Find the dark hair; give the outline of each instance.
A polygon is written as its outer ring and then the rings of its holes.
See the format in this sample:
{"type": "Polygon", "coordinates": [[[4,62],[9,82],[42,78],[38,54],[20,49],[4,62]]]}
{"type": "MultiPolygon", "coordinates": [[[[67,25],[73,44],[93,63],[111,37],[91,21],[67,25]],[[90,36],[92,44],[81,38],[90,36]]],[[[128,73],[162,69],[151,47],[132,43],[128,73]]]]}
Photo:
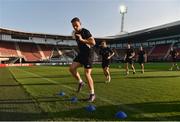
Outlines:
{"type": "Polygon", "coordinates": [[[71,23],[76,22],[76,21],[80,22],[80,19],[78,17],[74,17],[71,21],[71,23]]]}

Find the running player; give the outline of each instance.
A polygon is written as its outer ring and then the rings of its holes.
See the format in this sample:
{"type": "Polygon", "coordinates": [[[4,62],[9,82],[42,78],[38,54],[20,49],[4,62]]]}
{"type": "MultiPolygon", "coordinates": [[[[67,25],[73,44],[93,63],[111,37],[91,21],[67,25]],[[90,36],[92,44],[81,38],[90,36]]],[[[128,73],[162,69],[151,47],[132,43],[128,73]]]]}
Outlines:
{"type": "Polygon", "coordinates": [[[73,62],[70,66],[69,71],[71,72],[72,76],[76,78],[76,79],[79,83],[77,91],[79,93],[82,88],[85,84],[82,79],[78,71],[77,70],[79,67],[84,66],[84,70],[86,79],[87,80],[90,91],[90,95],[88,99],[89,102],[93,102],[95,100],[94,83],[91,75],[92,69],[93,55],[93,51],[92,47],[96,44],[94,39],[91,34],[87,29],[81,27],[81,22],[79,18],[76,17],[72,19],[71,22],[75,32],[75,38],[78,45],[79,51],[78,55],[76,57],[73,62]]]}
{"type": "Polygon", "coordinates": [[[125,55],[124,60],[126,64],[125,63],[126,75],[130,74],[129,73],[129,69],[128,64],[130,64],[133,71],[133,74],[137,73],[136,72],[134,66],[134,59],[135,53],[134,48],[133,50],[130,44],[127,44],[127,49],[125,55]]]}
{"type": "Polygon", "coordinates": [[[178,71],[179,70],[179,66],[177,64],[177,57],[179,54],[172,46],[170,50],[169,56],[171,56],[172,65],[170,69],[168,70],[172,71],[174,67],[175,65],[178,71]]]}
{"type": "Polygon", "coordinates": [[[108,47],[107,46],[106,41],[102,41],[101,43],[101,47],[100,52],[99,52],[102,57],[102,66],[104,74],[107,80],[106,83],[108,83],[112,80],[111,79],[109,68],[112,56],[114,55],[114,52],[108,47]]]}
{"type": "Polygon", "coordinates": [[[147,60],[147,56],[145,51],[144,50],[142,46],[141,46],[139,51],[138,54],[138,63],[140,64],[141,68],[141,73],[144,73],[144,64],[147,60]]]}

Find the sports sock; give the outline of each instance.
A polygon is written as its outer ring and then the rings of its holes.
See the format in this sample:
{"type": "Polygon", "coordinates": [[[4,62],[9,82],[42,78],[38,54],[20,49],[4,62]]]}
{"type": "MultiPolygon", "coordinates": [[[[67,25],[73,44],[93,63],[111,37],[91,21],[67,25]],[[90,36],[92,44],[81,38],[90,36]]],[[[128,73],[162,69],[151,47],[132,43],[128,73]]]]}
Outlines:
{"type": "Polygon", "coordinates": [[[81,78],[79,81],[79,83],[82,83],[83,82],[81,78]]]}
{"type": "Polygon", "coordinates": [[[90,94],[94,94],[94,89],[92,89],[91,91],[90,89],[90,94]]]}

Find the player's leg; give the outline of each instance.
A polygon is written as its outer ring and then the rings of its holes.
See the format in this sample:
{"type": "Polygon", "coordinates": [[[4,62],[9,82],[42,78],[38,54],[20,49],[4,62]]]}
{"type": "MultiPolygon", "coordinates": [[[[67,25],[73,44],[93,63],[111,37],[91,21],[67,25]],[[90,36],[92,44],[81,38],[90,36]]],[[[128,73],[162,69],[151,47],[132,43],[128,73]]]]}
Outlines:
{"type": "Polygon", "coordinates": [[[179,70],[179,67],[177,63],[175,65],[177,70],[179,70]]]}
{"type": "Polygon", "coordinates": [[[109,67],[108,66],[103,69],[105,74],[106,74],[107,81],[105,82],[110,82],[111,81],[110,70],[109,72],[109,67]]]}
{"type": "Polygon", "coordinates": [[[84,85],[84,83],[81,78],[79,72],[77,70],[78,67],[81,67],[81,64],[78,62],[74,62],[70,65],[69,70],[72,75],[79,83],[77,91],[78,93],[84,85]]]}
{"type": "Polygon", "coordinates": [[[174,66],[175,66],[178,71],[179,69],[179,67],[177,63],[177,59],[175,57],[173,61],[174,62],[174,66]]]}
{"type": "Polygon", "coordinates": [[[134,61],[131,59],[129,62],[131,66],[132,71],[133,69],[133,74],[135,74],[136,73],[134,65],[134,61]]]}
{"type": "Polygon", "coordinates": [[[174,67],[174,66],[175,65],[173,61],[171,67],[169,70],[172,71],[174,67]]]}
{"type": "Polygon", "coordinates": [[[135,68],[133,63],[132,62],[131,67],[133,71],[133,75],[134,74],[136,73],[135,68]]]}
{"type": "Polygon", "coordinates": [[[91,75],[92,69],[90,68],[84,68],[85,76],[88,83],[88,84],[90,91],[90,96],[88,100],[89,102],[93,102],[95,99],[94,85],[94,82],[91,75]]]}
{"type": "Polygon", "coordinates": [[[138,61],[141,67],[141,73],[144,73],[144,67],[145,59],[141,58],[140,57],[138,61]]]}
{"type": "Polygon", "coordinates": [[[129,73],[129,70],[128,63],[129,62],[125,63],[126,75],[130,74],[129,73]]]}
{"type": "Polygon", "coordinates": [[[106,67],[104,67],[103,70],[103,72],[106,78],[107,78],[108,75],[106,71],[106,67]]]}
{"type": "Polygon", "coordinates": [[[106,71],[106,66],[104,61],[102,64],[102,66],[103,72],[106,78],[107,78],[107,74],[108,75],[106,71]]]}
{"type": "Polygon", "coordinates": [[[81,67],[81,64],[78,62],[74,62],[70,65],[69,70],[70,72],[75,79],[79,81],[82,80],[78,71],[77,70],[78,67],[81,67]]]}
{"type": "Polygon", "coordinates": [[[145,64],[141,63],[141,72],[144,73],[144,65],[145,64]]]}

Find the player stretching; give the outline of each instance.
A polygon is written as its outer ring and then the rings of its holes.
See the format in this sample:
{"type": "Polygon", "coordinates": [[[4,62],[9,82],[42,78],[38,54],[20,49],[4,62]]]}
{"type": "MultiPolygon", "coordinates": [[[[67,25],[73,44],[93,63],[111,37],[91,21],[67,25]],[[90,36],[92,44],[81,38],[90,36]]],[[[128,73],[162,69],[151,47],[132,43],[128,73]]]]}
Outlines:
{"type": "Polygon", "coordinates": [[[112,80],[111,79],[109,68],[110,64],[110,60],[114,54],[114,52],[108,47],[107,46],[106,41],[102,41],[101,43],[101,47],[100,52],[99,52],[102,57],[102,66],[104,74],[107,80],[106,83],[108,83],[112,80]]]}
{"type": "Polygon", "coordinates": [[[129,69],[128,64],[130,64],[133,71],[133,74],[137,73],[136,72],[134,66],[134,59],[133,59],[135,55],[135,53],[134,49],[131,48],[130,44],[127,44],[127,49],[125,55],[124,60],[126,64],[125,63],[126,75],[130,74],[129,73],[129,69]]]}
{"type": "Polygon", "coordinates": [[[82,87],[85,85],[80,76],[79,72],[77,70],[79,67],[84,66],[84,71],[86,79],[87,80],[90,91],[90,95],[88,99],[89,102],[93,102],[95,99],[94,84],[93,80],[91,76],[92,69],[93,55],[93,51],[92,47],[96,44],[94,39],[91,34],[87,29],[81,27],[81,23],[79,18],[76,17],[72,19],[71,22],[75,32],[75,38],[78,45],[79,51],[78,55],[77,55],[72,64],[71,64],[69,69],[73,77],[77,78],[76,79],[79,83],[77,91],[79,93],[82,87]]]}
{"type": "Polygon", "coordinates": [[[179,70],[179,66],[177,64],[177,57],[179,54],[172,46],[169,54],[170,57],[171,55],[172,64],[171,68],[168,70],[172,71],[175,65],[178,71],[179,70]]]}
{"type": "Polygon", "coordinates": [[[141,68],[141,73],[144,73],[144,64],[147,60],[147,56],[142,46],[141,46],[139,51],[138,54],[138,63],[140,64],[141,68]]]}

